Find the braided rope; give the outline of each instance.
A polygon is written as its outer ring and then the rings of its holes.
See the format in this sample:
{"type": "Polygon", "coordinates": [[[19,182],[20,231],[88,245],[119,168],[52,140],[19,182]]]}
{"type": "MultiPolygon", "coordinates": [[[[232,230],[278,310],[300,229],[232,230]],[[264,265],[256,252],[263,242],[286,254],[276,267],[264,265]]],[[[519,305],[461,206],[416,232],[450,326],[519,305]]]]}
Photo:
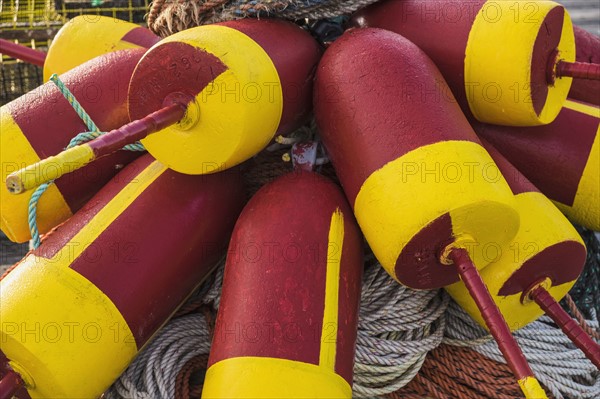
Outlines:
{"type": "Polygon", "coordinates": [[[142,351],[131,365],[105,394],[104,398],[175,398],[175,385],[178,374],[186,363],[197,356],[208,355],[210,351],[210,336],[205,318],[202,314],[193,313],[182,317],[174,319],[168,324],[168,328],[163,329],[153,341],[142,351]]]}
{"type": "Polygon", "coordinates": [[[89,115],[84,109],[68,88],[64,84],[56,73],[51,75],[50,79],[57,87],[60,92],[69,103],[78,115],[86,125],[90,131],[96,132],[99,130],[98,128],[89,115]]]}
{"type": "MultiPolygon", "coordinates": [[[[62,81],[57,74],[53,74],[50,79],[56,86],[60,92],[80,118],[85,124],[89,131],[80,133],[71,140],[65,149],[68,149],[99,137],[106,133],[99,131],[97,126],[69,89],[62,81]]],[[[41,245],[41,240],[37,223],[37,213],[39,200],[54,181],[41,184],[33,193],[30,198],[28,206],[28,224],[32,239],[32,245],[35,250],[41,245]]],[[[129,151],[145,151],[144,146],[138,142],[137,143],[126,145],[123,149],[129,151]]]]}

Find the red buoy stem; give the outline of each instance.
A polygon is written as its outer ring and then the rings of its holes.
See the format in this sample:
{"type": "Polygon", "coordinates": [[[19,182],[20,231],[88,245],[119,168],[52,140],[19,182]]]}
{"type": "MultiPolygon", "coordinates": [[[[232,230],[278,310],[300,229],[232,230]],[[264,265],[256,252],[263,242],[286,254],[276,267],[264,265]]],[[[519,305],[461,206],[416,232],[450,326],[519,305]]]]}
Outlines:
{"type": "Polygon", "coordinates": [[[68,149],[56,155],[45,159],[11,174],[6,177],[6,186],[9,192],[15,194],[20,194],[51,180],[57,179],[65,174],[81,168],[96,159],[113,153],[124,147],[178,122],[186,115],[186,104],[174,103],[158,110],[141,119],[129,123],[100,136],[89,142],[68,149]],[[49,164],[53,165],[54,174],[42,174],[37,171],[46,170],[49,164]]]}
{"type": "Polygon", "coordinates": [[[583,62],[573,62],[559,61],[556,67],[556,77],[569,77],[582,79],[595,80],[600,80],[600,64],[587,63],[583,62]]]}
{"type": "Polygon", "coordinates": [[[513,337],[509,328],[499,309],[493,300],[487,288],[469,256],[468,252],[462,248],[455,248],[449,253],[448,257],[455,265],[466,287],[477,305],[486,324],[490,332],[498,344],[499,348],[516,378],[520,380],[530,377],[533,377],[533,373],[514,337],[513,337]]]}
{"type": "Polygon", "coordinates": [[[3,39],[0,39],[0,53],[29,63],[43,67],[45,62],[46,57],[46,53],[3,39]]]}
{"type": "Polygon", "coordinates": [[[0,399],[11,399],[15,395],[18,390],[24,386],[23,381],[17,373],[11,370],[9,370],[0,380],[0,399]]]}
{"type": "Polygon", "coordinates": [[[544,311],[547,315],[551,317],[554,321],[579,349],[580,348],[596,367],[600,369],[600,347],[583,329],[576,321],[571,318],[568,314],[550,294],[544,287],[540,285],[531,290],[530,296],[544,311]]]}
{"type": "Polygon", "coordinates": [[[93,150],[96,158],[113,153],[127,145],[142,139],[153,133],[179,122],[185,116],[186,108],[183,104],[176,103],[160,109],[152,113],[141,119],[129,123],[117,129],[115,129],[87,143],[93,150]]]}

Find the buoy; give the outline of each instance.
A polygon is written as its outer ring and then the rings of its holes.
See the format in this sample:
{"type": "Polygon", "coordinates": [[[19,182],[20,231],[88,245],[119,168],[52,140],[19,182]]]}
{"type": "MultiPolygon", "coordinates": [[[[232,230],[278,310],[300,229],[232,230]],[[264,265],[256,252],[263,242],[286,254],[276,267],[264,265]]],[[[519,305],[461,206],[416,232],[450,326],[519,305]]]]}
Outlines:
{"type": "Polygon", "coordinates": [[[12,193],[19,193],[43,183],[43,179],[25,176],[45,163],[61,164],[76,157],[79,167],[139,139],[152,155],[173,170],[188,174],[200,174],[213,173],[236,165],[248,159],[264,148],[276,134],[286,134],[302,124],[311,108],[312,77],[321,52],[318,44],[308,33],[292,23],[274,20],[239,20],[197,27],[180,32],[161,41],[147,52],[136,67],[129,87],[128,106],[131,123],[79,147],[75,147],[28,169],[17,172],[6,181],[12,193]],[[294,43],[293,52],[288,43],[294,43]]]}
{"type": "Polygon", "coordinates": [[[525,128],[515,128],[473,123],[474,128],[478,135],[486,139],[543,193],[552,200],[559,209],[572,221],[595,231],[600,230],[600,133],[600,107],[568,100],[556,120],[551,125],[525,128]]]}
{"type": "Polygon", "coordinates": [[[13,43],[7,40],[0,39],[0,53],[43,67],[44,81],[48,81],[51,75],[55,73],[60,75],[100,55],[125,49],[144,48],[149,48],[161,39],[147,29],[139,25],[114,18],[96,15],[80,15],[71,19],[60,29],[51,42],[46,53],[13,43]]]}
{"type": "MultiPolygon", "coordinates": [[[[487,123],[514,126],[526,126],[547,124],[553,121],[561,110],[571,86],[573,76],[581,78],[600,79],[600,64],[575,63],[575,43],[572,23],[569,15],[562,5],[549,1],[504,1],[484,0],[468,1],[446,0],[431,2],[416,0],[389,0],[377,3],[358,12],[352,19],[355,26],[384,28],[400,34],[415,43],[434,61],[441,71],[465,113],[472,113],[477,120],[487,123]]],[[[418,82],[413,82],[413,86],[404,90],[410,90],[425,98],[428,94],[418,82]]]]}
{"type": "Polygon", "coordinates": [[[261,188],[244,209],[236,224],[228,250],[222,294],[202,397],[208,398],[351,398],[353,369],[363,264],[362,237],[342,191],[329,180],[315,173],[299,170],[283,176],[261,188]]]}
{"type": "MultiPolygon", "coordinates": [[[[577,26],[574,27],[576,50],[576,60],[580,62],[600,64],[600,38],[577,26]]],[[[581,80],[577,79],[573,81],[569,96],[571,99],[592,104],[600,107],[600,81],[581,80]]]]}
{"type": "Polygon", "coordinates": [[[0,349],[9,360],[12,369],[22,380],[32,398],[97,398],[118,378],[139,351],[201,282],[224,253],[236,219],[243,206],[244,196],[239,171],[230,171],[209,176],[188,176],[170,170],[147,154],[132,163],[104,187],[89,203],[44,240],[40,247],[26,256],[0,283],[2,317],[0,349]]]}
{"type": "MultiPolygon", "coordinates": [[[[89,130],[52,81],[47,83],[0,108],[0,157],[2,165],[2,180],[5,181],[8,175],[18,170],[62,151],[77,134],[89,130]]],[[[62,75],[61,79],[72,92],[100,129],[110,130],[127,122],[128,118],[126,107],[127,87],[135,66],[144,52],[143,48],[115,52],[98,57],[62,75]]],[[[49,187],[40,200],[38,210],[38,227],[41,233],[45,233],[69,217],[80,208],[124,165],[136,158],[140,154],[127,151],[119,151],[57,181],[49,187]]],[[[0,189],[0,227],[10,240],[23,243],[31,238],[28,223],[28,206],[30,195],[16,196],[10,195],[4,183],[0,189]]],[[[43,176],[54,174],[58,166],[50,163],[36,171],[43,176]]],[[[67,161],[64,166],[68,169],[73,165],[67,161]]]]}
{"type": "MultiPolygon", "coordinates": [[[[547,313],[600,369],[600,347],[584,331],[579,325],[568,316],[558,303],[570,290],[581,273],[586,262],[586,248],[581,238],[575,229],[556,207],[490,144],[483,141],[484,145],[509,183],[516,197],[517,207],[520,212],[521,222],[519,231],[510,243],[501,248],[499,252],[489,254],[492,261],[480,274],[511,330],[519,329],[547,313]]],[[[477,321],[485,328],[485,323],[464,284],[459,282],[445,288],[453,298],[477,321]]]]}
{"type": "Polygon", "coordinates": [[[490,246],[502,245],[514,237],[520,224],[511,190],[502,176],[491,171],[497,167],[479,141],[459,107],[447,99],[436,97],[447,89],[442,76],[433,63],[417,46],[397,34],[379,29],[352,29],[329,47],[318,67],[315,86],[315,114],[324,144],[368,243],[383,267],[398,281],[412,288],[429,289],[445,286],[463,279],[527,397],[538,398],[545,396],[477,271],[488,263],[486,254],[490,246]],[[426,100],[402,91],[414,83],[431,95],[426,100]]]}

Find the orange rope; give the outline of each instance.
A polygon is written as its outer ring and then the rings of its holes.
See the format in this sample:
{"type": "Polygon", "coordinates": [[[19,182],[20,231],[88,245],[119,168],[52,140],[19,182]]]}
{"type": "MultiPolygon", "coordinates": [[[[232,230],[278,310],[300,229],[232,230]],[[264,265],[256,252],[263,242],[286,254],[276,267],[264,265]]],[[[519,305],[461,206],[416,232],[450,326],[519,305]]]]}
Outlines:
{"type": "Polygon", "coordinates": [[[432,397],[438,399],[480,399],[484,397],[496,399],[511,399],[522,397],[521,391],[514,379],[511,371],[507,365],[496,362],[470,349],[445,345],[441,345],[428,355],[419,374],[406,386],[400,390],[389,395],[390,398],[395,399],[432,397]]]}
{"type": "Polygon", "coordinates": [[[576,304],[572,298],[568,293],[564,299],[568,306],[570,312],[580,325],[586,333],[595,339],[600,341],[600,333],[596,330],[589,326],[584,317],[579,310],[576,304]]]}

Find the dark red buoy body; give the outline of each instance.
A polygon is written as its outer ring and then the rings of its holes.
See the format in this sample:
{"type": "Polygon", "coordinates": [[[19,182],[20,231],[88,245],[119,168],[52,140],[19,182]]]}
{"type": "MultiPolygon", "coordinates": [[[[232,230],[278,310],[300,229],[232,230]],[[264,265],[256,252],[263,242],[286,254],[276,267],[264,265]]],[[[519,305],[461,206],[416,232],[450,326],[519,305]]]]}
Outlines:
{"type": "Polygon", "coordinates": [[[0,348],[9,360],[11,368],[20,375],[32,398],[84,398],[99,397],[121,374],[139,351],[208,274],[224,252],[236,219],[243,206],[244,194],[239,170],[206,176],[188,176],[170,170],[148,155],[144,155],[117,175],[80,210],[44,240],[39,248],[27,255],[0,283],[2,319],[0,348]]]}
{"type": "Polygon", "coordinates": [[[283,176],[259,190],[244,209],[234,229],[228,252],[222,294],[202,398],[309,398],[351,398],[351,390],[363,261],[362,238],[349,206],[340,189],[329,180],[312,172],[298,171],[283,176]]]}
{"type": "Polygon", "coordinates": [[[519,221],[512,192],[489,155],[482,146],[451,94],[442,95],[448,88],[433,62],[414,44],[397,34],[379,29],[366,28],[349,31],[328,48],[317,70],[315,93],[315,115],[324,143],[367,241],[383,267],[398,281],[413,288],[428,289],[446,286],[461,279],[468,289],[526,397],[542,399],[545,395],[477,270],[490,262],[487,252],[491,246],[502,246],[517,233],[519,221]],[[413,84],[419,84],[430,96],[424,97],[402,91],[413,84]]]}
{"type": "MultiPolygon", "coordinates": [[[[600,64],[600,38],[597,36],[575,25],[574,27],[576,50],[576,60],[580,62],[600,64]]],[[[575,79],[572,84],[569,94],[569,98],[580,101],[596,105],[600,107],[600,81],[581,80],[575,79]]]]}

